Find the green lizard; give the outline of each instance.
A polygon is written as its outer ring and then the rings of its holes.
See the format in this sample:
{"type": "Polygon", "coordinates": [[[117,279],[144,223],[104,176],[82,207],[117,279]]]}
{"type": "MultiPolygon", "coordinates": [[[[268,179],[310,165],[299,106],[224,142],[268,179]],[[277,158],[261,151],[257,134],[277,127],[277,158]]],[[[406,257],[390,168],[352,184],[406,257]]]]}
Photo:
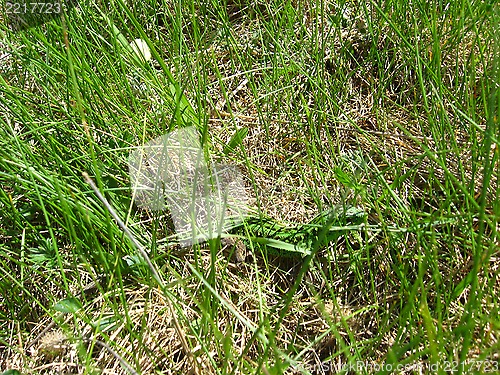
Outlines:
{"type": "Polygon", "coordinates": [[[310,255],[313,249],[324,247],[330,242],[335,241],[349,230],[358,230],[365,219],[366,215],[365,211],[359,208],[352,206],[344,210],[341,208],[336,208],[324,211],[307,223],[291,226],[282,225],[272,218],[261,218],[254,216],[247,217],[242,223],[232,229],[230,234],[222,234],[223,243],[233,245],[239,240],[247,240],[266,245],[271,254],[287,257],[304,257],[310,255]],[[234,239],[229,242],[228,239],[234,239]]]}

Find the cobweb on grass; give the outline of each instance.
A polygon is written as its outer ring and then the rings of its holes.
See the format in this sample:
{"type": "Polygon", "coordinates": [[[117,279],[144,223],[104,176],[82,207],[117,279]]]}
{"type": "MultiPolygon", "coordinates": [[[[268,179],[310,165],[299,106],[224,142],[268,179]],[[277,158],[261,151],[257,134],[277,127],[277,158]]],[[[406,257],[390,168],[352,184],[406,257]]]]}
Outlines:
{"type": "Polygon", "coordinates": [[[241,222],[248,211],[248,200],[241,172],[236,166],[207,163],[199,139],[195,126],[179,129],[150,141],[130,154],[128,161],[134,200],[137,206],[155,211],[169,209],[172,217],[179,241],[182,246],[188,246],[217,237],[241,222]]]}

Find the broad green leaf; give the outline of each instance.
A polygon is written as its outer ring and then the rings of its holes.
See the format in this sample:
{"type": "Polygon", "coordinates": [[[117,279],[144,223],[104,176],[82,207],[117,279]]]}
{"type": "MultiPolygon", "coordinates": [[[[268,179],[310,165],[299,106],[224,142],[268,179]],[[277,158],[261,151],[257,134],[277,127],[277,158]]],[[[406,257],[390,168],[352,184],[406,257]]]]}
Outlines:
{"type": "Polygon", "coordinates": [[[233,152],[241,145],[243,140],[246,136],[248,133],[248,128],[239,128],[232,137],[228,144],[225,147],[223,151],[224,154],[227,155],[233,152]]]}
{"type": "Polygon", "coordinates": [[[57,311],[64,313],[74,313],[78,311],[82,306],[80,302],[75,298],[67,298],[62,300],[61,300],[54,305],[54,309],[57,311]]]}
{"type": "Polygon", "coordinates": [[[92,323],[92,325],[96,330],[98,332],[105,332],[111,330],[113,330],[117,325],[116,323],[120,321],[120,317],[116,316],[110,316],[108,317],[104,317],[95,322],[92,323]]]}

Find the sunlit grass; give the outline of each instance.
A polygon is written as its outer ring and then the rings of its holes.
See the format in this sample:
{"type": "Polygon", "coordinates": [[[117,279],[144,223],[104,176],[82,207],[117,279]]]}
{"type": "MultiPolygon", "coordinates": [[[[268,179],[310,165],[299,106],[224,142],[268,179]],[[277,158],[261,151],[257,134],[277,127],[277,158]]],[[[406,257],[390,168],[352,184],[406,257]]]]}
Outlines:
{"type": "Polygon", "coordinates": [[[61,19],[16,34],[0,25],[0,356],[1,368],[30,373],[57,371],[56,362],[78,361],[77,373],[114,368],[121,358],[138,373],[180,373],[196,367],[199,373],[339,373],[341,365],[355,373],[379,372],[376,368],[359,368],[359,362],[403,366],[405,374],[425,370],[445,374],[455,360],[465,373],[492,371],[498,364],[498,216],[498,138],[498,9],[492,4],[470,1],[453,2],[325,1],[307,2],[249,1],[220,2],[118,1],[107,4],[83,1],[61,19]],[[249,253],[244,263],[235,263],[218,239],[183,250],[172,242],[174,228],[169,213],[139,210],[132,202],[127,157],[134,149],[174,129],[192,125],[198,128],[205,152],[215,161],[239,166],[253,200],[252,218],[237,231],[249,253]],[[167,287],[160,291],[146,263],[84,179],[82,173],[87,172],[156,265],[167,287]],[[291,257],[276,253],[306,235],[318,214],[332,209],[340,216],[320,221],[305,257],[291,257]],[[44,356],[43,337],[27,346],[53,320],[50,332],[62,332],[67,349],[44,356]],[[152,53],[150,62],[137,57],[128,43],[143,39],[152,53]],[[352,206],[365,213],[356,225],[340,218],[352,206]],[[173,304],[180,330],[174,330],[167,299],[173,304]],[[189,349],[181,347],[182,334],[189,349]],[[197,358],[194,366],[187,353],[197,358]]]}

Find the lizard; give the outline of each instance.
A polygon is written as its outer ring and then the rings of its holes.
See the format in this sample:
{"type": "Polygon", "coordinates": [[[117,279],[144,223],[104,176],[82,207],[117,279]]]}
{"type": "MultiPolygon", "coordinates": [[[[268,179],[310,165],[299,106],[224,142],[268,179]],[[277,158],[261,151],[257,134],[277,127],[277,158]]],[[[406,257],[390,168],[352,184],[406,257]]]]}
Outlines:
{"type": "Polygon", "coordinates": [[[221,243],[225,246],[234,247],[236,262],[244,261],[246,250],[245,242],[251,241],[265,245],[270,254],[279,256],[301,258],[311,255],[315,246],[322,247],[337,239],[348,231],[360,229],[367,215],[364,210],[354,206],[349,206],[345,210],[337,207],[323,211],[306,224],[283,225],[274,219],[267,217],[250,216],[237,226],[233,227],[230,232],[221,235],[221,243]]]}

